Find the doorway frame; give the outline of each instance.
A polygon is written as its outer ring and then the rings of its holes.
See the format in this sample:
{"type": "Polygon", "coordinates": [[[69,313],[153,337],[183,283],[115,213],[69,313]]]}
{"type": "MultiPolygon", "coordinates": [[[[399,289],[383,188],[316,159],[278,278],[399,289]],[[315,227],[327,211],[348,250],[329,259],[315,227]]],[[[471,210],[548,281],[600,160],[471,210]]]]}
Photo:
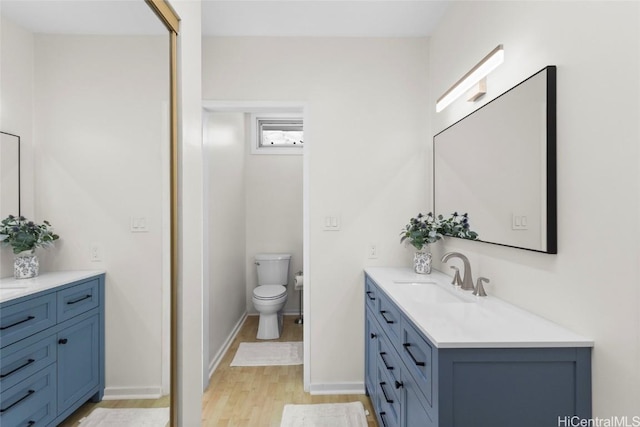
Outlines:
{"type": "MultiPolygon", "coordinates": [[[[239,113],[260,112],[275,112],[296,109],[302,110],[305,133],[304,137],[303,158],[303,281],[304,285],[303,294],[303,314],[304,318],[303,327],[303,387],[305,392],[310,392],[310,383],[311,361],[310,357],[311,345],[311,333],[310,326],[311,320],[310,297],[310,214],[310,187],[309,183],[310,161],[311,132],[312,124],[309,104],[305,102],[289,101],[228,101],[202,100],[203,115],[209,112],[235,112],[239,113]]],[[[203,371],[207,377],[209,359],[208,336],[209,310],[208,303],[208,288],[206,285],[203,294],[203,338],[204,346],[203,371]]],[[[203,215],[206,219],[208,213],[206,203],[203,207],[203,215]]],[[[206,277],[208,269],[207,260],[203,259],[206,277]]],[[[205,388],[207,380],[203,378],[205,388]]]]}
{"type": "MultiPolygon", "coordinates": [[[[169,181],[170,219],[169,230],[170,262],[169,331],[169,356],[170,360],[169,385],[170,394],[169,399],[170,405],[169,425],[173,427],[179,425],[180,402],[178,377],[179,373],[178,364],[179,337],[178,332],[179,289],[178,276],[179,248],[178,204],[179,196],[179,172],[178,153],[179,147],[178,128],[178,37],[180,26],[180,18],[168,0],[144,0],[165,26],[169,35],[169,76],[170,84],[169,107],[169,146],[169,181]]],[[[165,378],[162,378],[162,388],[165,388],[165,378]]],[[[160,374],[164,377],[164,371],[160,374]]]]}

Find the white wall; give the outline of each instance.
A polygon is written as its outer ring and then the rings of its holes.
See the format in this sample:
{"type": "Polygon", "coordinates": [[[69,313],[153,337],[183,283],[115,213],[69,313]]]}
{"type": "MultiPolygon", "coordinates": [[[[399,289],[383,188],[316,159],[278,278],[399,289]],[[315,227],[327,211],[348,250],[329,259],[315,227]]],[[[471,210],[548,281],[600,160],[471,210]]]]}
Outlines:
{"type": "MultiPolygon", "coordinates": [[[[34,218],[33,193],[33,89],[34,55],[34,35],[3,16],[0,25],[0,130],[20,136],[21,164],[21,213],[28,218],[41,222],[44,218],[34,218]]],[[[0,277],[9,277],[13,275],[13,254],[10,247],[0,248],[0,277]]]]}
{"type": "Polygon", "coordinates": [[[111,397],[159,395],[161,382],[162,185],[161,154],[167,147],[167,122],[163,122],[168,98],[168,57],[166,37],[69,36],[37,35],[35,39],[35,188],[36,212],[51,221],[61,238],[55,248],[42,253],[42,266],[45,271],[72,269],[106,269],[106,395],[111,397]],[[131,216],[146,218],[148,233],[131,233],[130,227],[131,216]],[[90,261],[90,247],[98,244],[101,262],[90,261]]]}
{"type": "Polygon", "coordinates": [[[310,266],[307,270],[306,292],[311,305],[305,311],[306,340],[310,341],[311,391],[336,390],[363,390],[364,313],[363,304],[363,268],[368,265],[410,265],[411,251],[398,244],[400,228],[426,204],[427,191],[425,161],[429,133],[427,103],[427,39],[291,38],[203,38],[203,98],[209,100],[306,102],[309,120],[305,124],[305,156],[309,156],[309,182],[310,266]],[[342,221],[341,232],[322,231],[324,215],[339,214],[342,221]],[[365,257],[368,243],[378,244],[379,258],[371,261],[365,257]],[[285,66],[280,52],[296,52],[294,56],[288,55],[285,66]]]}
{"type": "Polygon", "coordinates": [[[288,313],[299,313],[300,291],[295,291],[293,280],[296,272],[303,270],[303,224],[302,155],[270,155],[252,154],[250,148],[250,115],[247,113],[246,128],[246,161],[245,165],[246,189],[246,305],[248,313],[257,313],[252,302],[253,291],[257,284],[257,271],[254,262],[255,255],[259,253],[290,253],[292,257],[289,268],[288,299],[284,309],[288,313]]]}
{"type": "Polygon", "coordinates": [[[243,113],[208,112],[203,116],[204,134],[203,150],[205,161],[205,206],[209,209],[204,220],[208,225],[205,268],[208,273],[207,288],[208,293],[209,361],[209,371],[220,356],[229,336],[246,313],[245,246],[246,241],[245,202],[245,126],[243,113]]]}
{"type": "Polygon", "coordinates": [[[548,255],[478,243],[452,240],[440,246],[439,250],[460,250],[470,257],[475,277],[482,275],[492,279],[487,291],[552,320],[595,340],[593,355],[593,399],[594,417],[637,415],[640,404],[640,308],[638,227],[639,205],[639,140],[640,4],[636,2],[454,2],[431,40],[430,53],[431,120],[436,133],[477,107],[461,99],[439,114],[435,113],[435,99],[496,45],[504,43],[505,63],[489,76],[485,102],[547,65],[557,65],[558,168],[558,255],[548,255]]]}

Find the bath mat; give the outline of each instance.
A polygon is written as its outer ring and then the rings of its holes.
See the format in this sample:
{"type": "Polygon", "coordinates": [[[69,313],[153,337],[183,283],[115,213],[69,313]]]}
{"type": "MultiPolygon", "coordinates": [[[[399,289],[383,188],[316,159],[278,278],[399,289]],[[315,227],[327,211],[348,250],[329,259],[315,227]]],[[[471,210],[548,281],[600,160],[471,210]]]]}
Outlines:
{"type": "Polygon", "coordinates": [[[241,342],[230,366],[263,366],[286,365],[299,365],[303,363],[303,342],[241,342]]]}
{"type": "Polygon", "coordinates": [[[281,427],[367,427],[368,424],[363,404],[359,401],[350,403],[297,405],[289,404],[285,405],[282,416],[281,427]]]}
{"type": "Polygon", "coordinates": [[[169,408],[117,408],[113,409],[103,408],[95,408],[88,417],[83,418],[80,422],[80,427],[165,427],[169,421],[169,408]]]}

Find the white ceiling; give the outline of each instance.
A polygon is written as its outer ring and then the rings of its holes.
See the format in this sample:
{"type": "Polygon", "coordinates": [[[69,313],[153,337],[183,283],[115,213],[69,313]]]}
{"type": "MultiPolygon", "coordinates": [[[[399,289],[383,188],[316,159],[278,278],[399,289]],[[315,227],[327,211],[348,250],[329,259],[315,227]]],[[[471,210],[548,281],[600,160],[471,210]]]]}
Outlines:
{"type": "Polygon", "coordinates": [[[166,34],[167,30],[143,0],[0,0],[0,12],[14,22],[35,33],[74,34],[166,34]]]}
{"type": "MultiPolygon", "coordinates": [[[[236,0],[230,1],[202,0],[202,27],[204,35],[221,36],[333,36],[386,37],[413,37],[430,35],[441,18],[449,1],[415,0],[410,1],[400,0],[286,0],[282,1],[264,0],[236,0]]],[[[90,34],[163,34],[165,30],[143,0],[0,0],[1,13],[32,32],[43,33],[90,34]]],[[[178,2],[187,0],[173,0],[178,2]]]]}
{"type": "Polygon", "coordinates": [[[426,36],[430,34],[444,13],[446,1],[338,1],[334,0],[314,1],[307,0],[287,1],[237,1],[204,1],[203,6],[203,34],[219,36],[354,36],[373,37],[396,36],[403,37],[426,36]]]}

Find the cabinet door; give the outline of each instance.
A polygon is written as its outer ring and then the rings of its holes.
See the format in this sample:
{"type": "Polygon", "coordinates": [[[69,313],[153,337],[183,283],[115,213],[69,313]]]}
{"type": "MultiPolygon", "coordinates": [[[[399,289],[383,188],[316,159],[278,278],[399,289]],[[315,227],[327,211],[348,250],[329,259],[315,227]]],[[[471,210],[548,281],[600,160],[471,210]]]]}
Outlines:
{"type": "Polygon", "coordinates": [[[402,374],[401,388],[403,399],[402,425],[408,427],[434,427],[437,425],[432,418],[428,410],[429,406],[420,389],[420,386],[407,371],[403,371],[402,374]]]}
{"type": "Polygon", "coordinates": [[[100,364],[99,316],[98,314],[76,323],[66,328],[58,334],[58,412],[60,413],[98,385],[100,376],[99,368],[100,364]]]}
{"type": "Polygon", "coordinates": [[[372,402],[375,401],[375,396],[376,390],[375,383],[377,372],[376,362],[377,360],[377,342],[379,338],[379,333],[376,322],[371,314],[369,309],[366,309],[365,332],[365,382],[366,390],[371,398],[372,402]]]}

